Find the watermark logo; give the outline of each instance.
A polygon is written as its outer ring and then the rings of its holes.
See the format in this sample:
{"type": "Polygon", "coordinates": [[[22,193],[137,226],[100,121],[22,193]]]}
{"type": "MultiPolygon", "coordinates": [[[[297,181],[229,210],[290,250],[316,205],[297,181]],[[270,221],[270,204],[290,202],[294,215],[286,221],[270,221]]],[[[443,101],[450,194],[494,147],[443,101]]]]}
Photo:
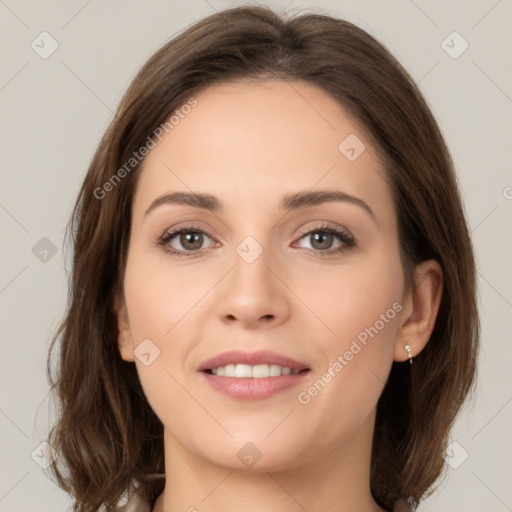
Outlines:
{"type": "Polygon", "coordinates": [[[46,470],[58,457],[56,450],[47,442],[41,442],[31,453],[31,457],[42,469],[46,470]]]}
{"type": "Polygon", "coordinates": [[[47,32],[43,30],[31,43],[31,48],[43,59],[47,59],[58,49],[59,45],[57,41],[47,32]]]}
{"type": "Polygon", "coordinates": [[[32,248],[32,253],[43,263],[49,262],[58,251],[57,247],[55,245],[49,238],[43,236],[32,248]]]}
{"type": "Polygon", "coordinates": [[[260,460],[262,456],[262,452],[251,442],[247,442],[237,453],[237,457],[246,467],[251,468],[260,460]]]}
{"type": "Polygon", "coordinates": [[[236,248],[237,254],[247,263],[252,263],[262,254],[263,250],[262,246],[257,242],[255,238],[251,236],[247,236],[236,248]]]}
{"type": "Polygon", "coordinates": [[[149,339],[145,339],[135,348],[134,352],[134,356],[145,366],[149,366],[160,356],[161,352],[159,348],[153,341],[149,339]]]}
{"type": "Polygon", "coordinates": [[[466,461],[469,456],[469,454],[458,442],[454,441],[450,443],[443,454],[443,458],[448,465],[453,469],[457,469],[466,461]]]}
{"type": "Polygon", "coordinates": [[[456,31],[452,31],[441,43],[441,48],[453,59],[457,59],[466,51],[469,46],[468,42],[456,31]]]}
{"type": "Polygon", "coordinates": [[[339,144],[338,149],[349,161],[353,162],[365,151],[366,147],[364,143],[354,134],[350,134],[339,144]]]}

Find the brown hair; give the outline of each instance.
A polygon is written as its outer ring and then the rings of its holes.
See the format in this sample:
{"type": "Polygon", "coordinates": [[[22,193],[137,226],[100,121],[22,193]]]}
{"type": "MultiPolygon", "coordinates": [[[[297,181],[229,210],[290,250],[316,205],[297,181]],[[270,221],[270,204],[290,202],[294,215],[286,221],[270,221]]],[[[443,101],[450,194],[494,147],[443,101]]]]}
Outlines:
{"type": "Polygon", "coordinates": [[[48,356],[48,378],[60,405],[59,416],[47,439],[60,455],[51,469],[59,485],[74,497],[76,511],[93,512],[103,503],[112,507],[136,479],[143,496],[153,504],[165,483],[154,475],[164,473],[163,427],[144,397],[134,364],[121,360],[117,343],[117,323],[113,308],[114,297],[122,288],[138,163],[99,200],[97,191],[152,137],[154,130],[193,95],[212,84],[236,80],[267,77],[284,80],[304,80],[323,89],[348,110],[366,128],[382,158],[395,203],[399,224],[401,257],[407,284],[413,285],[414,265],[432,257],[440,263],[444,276],[442,301],[431,339],[410,369],[409,363],[394,363],[387,383],[378,403],[371,467],[371,491],[378,504],[389,511],[413,510],[441,474],[447,435],[474,381],[479,334],[474,257],[451,158],[435,121],[421,93],[401,65],[373,37],[351,23],[322,14],[306,13],[286,19],[267,8],[253,6],[227,9],[202,20],[160,48],[141,69],[126,92],[94,156],[81,189],[68,228],[74,251],[67,315],[53,339],[48,356]],[[51,376],[51,353],[58,338],[61,344],[56,379],[51,376]]]}

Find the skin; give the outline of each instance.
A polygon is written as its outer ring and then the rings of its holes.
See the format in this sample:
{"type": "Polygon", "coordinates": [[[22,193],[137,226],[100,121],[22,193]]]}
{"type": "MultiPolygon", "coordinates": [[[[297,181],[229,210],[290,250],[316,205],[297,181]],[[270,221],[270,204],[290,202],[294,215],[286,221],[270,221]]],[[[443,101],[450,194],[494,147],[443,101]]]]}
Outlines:
{"type": "MultiPolygon", "coordinates": [[[[393,361],[407,361],[406,343],[416,356],[425,346],[434,327],[442,290],[442,273],[437,261],[427,261],[418,266],[418,286],[407,292],[399,256],[397,216],[376,150],[364,129],[331,97],[311,83],[269,80],[213,85],[196,96],[198,105],[156,145],[144,162],[133,203],[131,233],[123,290],[116,303],[119,328],[119,348],[123,360],[134,361],[149,404],[165,426],[166,485],[153,510],[157,512],[197,511],[381,511],[370,494],[369,470],[376,406],[393,361]],[[196,370],[203,361],[231,349],[276,351],[308,365],[311,370],[303,384],[262,400],[248,401],[232,399],[211,388],[196,370]],[[396,302],[402,308],[307,405],[299,402],[297,395],[317,381],[350,346],[357,335],[376,322],[396,302]],[[363,200],[374,211],[375,219],[362,207],[350,202],[327,202],[286,212],[278,207],[282,195],[305,190],[339,190],[363,200]],[[198,257],[177,257],[156,243],[165,233],[189,223],[205,232],[198,257]],[[187,205],[165,203],[144,214],[156,197],[178,191],[215,194],[224,210],[215,213],[187,205]],[[322,246],[310,235],[300,234],[317,228],[319,223],[350,232],[356,245],[322,258],[322,246]],[[355,134],[367,147],[355,161],[349,161],[337,148],[349,134],[355,134]],[[235,250],[250,234],[264,251],[253,263],[247,263],[235,250]],[[148,367],[134,356],[134,349],[148,337],[161,353],[148,367]],[[261,452],[261,458],[251,469],[242,464],[236,454],[249,441],[261,452]]],[[[191,247],[179,235],[166,245],[184,251],[191,247]]],[[[345,246],[335,236],[331,247],[345,246]]]]}

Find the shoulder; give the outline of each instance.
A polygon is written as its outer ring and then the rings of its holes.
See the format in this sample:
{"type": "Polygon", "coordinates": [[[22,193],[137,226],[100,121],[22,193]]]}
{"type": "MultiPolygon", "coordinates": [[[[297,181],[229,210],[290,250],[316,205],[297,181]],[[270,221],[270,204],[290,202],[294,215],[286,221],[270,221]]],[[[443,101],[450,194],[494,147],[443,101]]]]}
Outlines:
{"type": "Polygon", "coordinates": [[[149,501],[143,500],[139,492],[141,491],[135,490],[127,501],[125,505],[124,505],[115,512],[151,512],[151,507],[149,501]]]}

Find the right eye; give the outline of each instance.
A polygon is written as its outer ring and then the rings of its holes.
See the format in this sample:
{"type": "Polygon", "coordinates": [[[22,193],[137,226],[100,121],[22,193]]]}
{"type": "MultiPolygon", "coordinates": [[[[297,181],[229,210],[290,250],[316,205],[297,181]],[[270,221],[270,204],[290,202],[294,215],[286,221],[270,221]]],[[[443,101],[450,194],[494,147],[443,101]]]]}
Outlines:
{"type": "Polygon", "coordinates": [[[210,236],[202,230],[196,227],[183,227],[176,230],[166,232],[159,240],[158,244],[163,247],[168,252],[180,256],[197,256],[199,251],[203,250],[203,245],[206,239],[212,240],[210,236]]]}

